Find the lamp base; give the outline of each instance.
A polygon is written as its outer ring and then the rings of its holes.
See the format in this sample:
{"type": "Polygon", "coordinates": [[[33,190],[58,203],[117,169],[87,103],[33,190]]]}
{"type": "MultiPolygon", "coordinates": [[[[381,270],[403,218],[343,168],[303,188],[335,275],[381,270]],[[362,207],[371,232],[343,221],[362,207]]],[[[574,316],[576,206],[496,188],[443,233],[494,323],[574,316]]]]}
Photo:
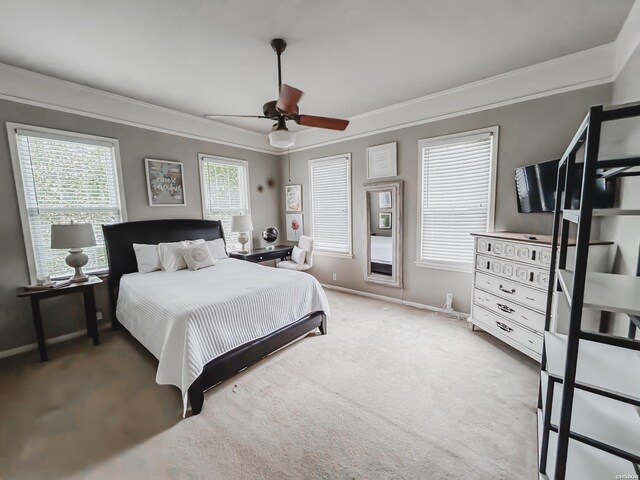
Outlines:
{"type": "Polygon", "coordinates": [[[241,249],[238,253],[244,254],[249,253],[247,249],[246,250],[246,245],[249,241],[249,238],[246,232],[239,233],[238,240],[238,241],[241,245],[241,249]]]}
{"type": "Polygon", "coordinates": [[[265,248],[265,249],[270,251],[275,249],[275,246],[271,244],[268,244],[265,248]]]}
{"type": "Polygon", "coordinates": [[[84,274],[82,269],[88,262],[88,256],[83,253],[83,249],[70,249],[69,254],[65,259],[66,264],[71,267],[75,269],[75,275],[69,279],[73,283],[79,283],[84,282],[88,280],[88,276],[84,274]]]}

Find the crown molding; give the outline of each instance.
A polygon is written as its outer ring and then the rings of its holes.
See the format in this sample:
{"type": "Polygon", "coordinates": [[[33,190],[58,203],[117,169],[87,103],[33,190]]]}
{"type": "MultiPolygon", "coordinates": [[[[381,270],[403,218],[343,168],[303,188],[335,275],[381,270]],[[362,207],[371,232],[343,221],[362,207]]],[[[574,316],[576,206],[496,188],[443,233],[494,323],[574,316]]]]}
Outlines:
{"type": "MultiPolygon", "coordinates": [[[[316,129],[307,129],[296,133],[296,146],[288,152],[296,152],[363,137],[522,102],[551,95],[613,82],[640,44],[640,0],[636,0],[615,42],[554,59],[443,91],[385,107],[351,117],[348,130],[344,132],[316,129]]],[[[0,63],[0,98],[18,102],[167,133],[275,155],[285,155],[287,151],[272,147],[268,142],[267,135],[166,108],[0,63]]]]}
{"type": "MultiPolygon", "coordinates": [[[[611,43],[516,70],[422,97],[351,117],[348,130],[344,132],[316,129],[310,129],[297,134],[296,147],[289,150],[291,153],[408,127],[512,104],[556,94],[611,82],[615,80],[615,72],[613,62],[616,45],[611,43]]],[[[281,151],[280,155],[288,153],[281,151]]]]}
{"type": "Polygon", "coordinates": [[[266,135],[182,112],[144,102],[90,87],[0,63],[0,98],[26,104],[152,130],[270,154],[278,152],[269,143],[266,135]]]}
{"type": "Polygon", "coordinates": [[[640,45],[640,0],[636,0],[629,13],[615,41],[614,64],[614,69],[615,77],[617,77],[624,67],[633,53],[640,45]]]}

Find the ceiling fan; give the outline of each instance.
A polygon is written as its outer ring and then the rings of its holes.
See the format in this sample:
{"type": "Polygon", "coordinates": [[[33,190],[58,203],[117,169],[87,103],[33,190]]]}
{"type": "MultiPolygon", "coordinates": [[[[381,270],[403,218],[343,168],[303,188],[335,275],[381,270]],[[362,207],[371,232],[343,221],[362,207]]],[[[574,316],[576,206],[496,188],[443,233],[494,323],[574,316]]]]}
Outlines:
{"type": "Polygon", "coordinates": [[[263,115],[226,115],[208,114],[203,117],[212,119],[226,117],[249,118],[262,118],[276,121],[269,135],[269,141],[272,146],[282,148],[287,148],[295,145],[295,135],[287,129],[286,122],[290,120],[300,125],[328,129],[344,131],[349,124],[349,120],[303,114],[299,114],[298,103],[303,95],[302,91],[282,83],[281,72],[281,56],[287,45],[284,39],[277,38],[269,42],[277,55],[279,98],[268,102],[263,105],[263,115]]]}

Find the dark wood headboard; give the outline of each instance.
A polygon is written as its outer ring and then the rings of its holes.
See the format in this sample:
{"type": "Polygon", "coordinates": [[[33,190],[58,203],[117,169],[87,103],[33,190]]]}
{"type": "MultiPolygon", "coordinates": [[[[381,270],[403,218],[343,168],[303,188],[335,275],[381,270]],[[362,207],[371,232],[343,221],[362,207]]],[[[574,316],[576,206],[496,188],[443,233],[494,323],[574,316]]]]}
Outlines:
{"type": "Polygon", "coordinates": [[[115,305],[120,280],[123,274],[138,272],[136,257],[133,248],[133,243],[148,244],[157,244],[163,242],[175,242],[185,240],[203,239],[208,240],[225,239],[221,222],[216,220],[182,219],[164,219],[121,223],[102,226],[109,265],[109,293],[112,310],[115,314],[115,305]]]}

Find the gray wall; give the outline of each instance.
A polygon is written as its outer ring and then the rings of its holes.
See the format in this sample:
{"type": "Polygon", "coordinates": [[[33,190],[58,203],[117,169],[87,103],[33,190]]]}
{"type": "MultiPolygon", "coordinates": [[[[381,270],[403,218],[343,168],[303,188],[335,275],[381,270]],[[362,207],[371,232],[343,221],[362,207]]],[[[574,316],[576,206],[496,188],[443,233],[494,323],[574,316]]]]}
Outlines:
{"type": "MultiPolygon", "coordinates": [[[[254,225],[254,244],[259,245],[258,234],[266,225],[279,225],[278,213],[280,190],[278,179],[280,168],[279,159],[272,155],[187,138],[27,105],[0,100],[0,163],[3,173],[0,177],[0,204],[2,208],[2,220],[0,224],[0,263],[3,273],[0,277],[0,352],[34,342],[35,338],[27,299],[16,299],[16,288],[29,282],[26,257],[5,123],[14,122],[119,139],[124,182],[128,221],[162,218],[202,218],[201,197],[199,180],[198,153],[206,153],[250,161],[249,168],[252,216],[254,225]],[[180,161],[184,163],[186,207],[149,207],[145,182],[144,157],[180,161]],[[265,185],[268,178],[276,179],[276,189],[266,189],[261,194],[256,191],[257,184],[265,185]]],[[[42,305],[47,338],[83,329],[84,319],[81,300],[63,297],[44,301],[42,305]]],[[[108,313],[105,289],[99,290],[98,309],[108,313]]]]}
{"type": "Polygon", "coordinates": [[[544,234],[550,233],[552,219],[550,214],[518,214],[513,176],[515,167],[560,157],[590,105],[610,103],[611,85],[604,85],[556,95],[462,116],[311,149],[291,154],[291,177],[288,183],[287,157],[283,158],[282,183],[303,184],[305,224],[305,232],[309,233],[311,208],[308,176],[308,160],[350,152],[352,160],[353,259],[317,255],[314,259],[313,273],[321,282],[434,306],[443,306],[447,292],[454,293],[454,306],[458,311],[469,312],[472,274],[415,267],[417,202],[418,140],[426,138],[498,125],[500,129],[498,158],[495,229],[544,234]],[[364,234],[363,215],[365,198],[363,187],[366,182],[366,147],[398,141],[398,163],[399,179],[404,180],[404,290],[368,284],[363,281],[364,234]],[[337,281],[332,280],[332,273],[337,273],[337,281]]]}
{"type": "MultiPolygon", "coordinates": [[[[640,246],[640,221],[638,217],[628,216],[621,216],[603,219],[601,225],[601,235],[603,239],[614,241],[617,246],[614,267],[614,273],[635,275],[640,246]]],[[[612,122],[609,129],[604,132],[603,139],[607,141],[609,151],[608,156],[616,154],[622,156],[636,156],[640,154],[640,118],[628,120],[612,122]]],[[[640,47],[638,47],[613,85],[612,104],[620,104],[640,101],[640,47]]],[[[640,204],[640,177],[622,178],[622,187],[620,193],[619,204],[620,208],[638,208],[640,204]]],[[[614,332],[621,335],[626,335],[629,321],[627,316],[615,316],[614,332]]]]}

